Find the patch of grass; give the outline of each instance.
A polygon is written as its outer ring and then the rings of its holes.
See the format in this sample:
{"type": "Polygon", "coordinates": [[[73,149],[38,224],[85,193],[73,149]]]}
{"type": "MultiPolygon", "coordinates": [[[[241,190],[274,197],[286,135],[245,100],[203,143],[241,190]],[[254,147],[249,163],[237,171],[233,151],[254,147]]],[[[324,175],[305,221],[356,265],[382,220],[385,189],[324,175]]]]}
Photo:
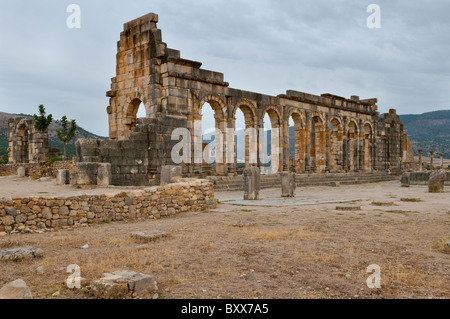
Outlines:
{"type": "Polygon", "coordinates": [[[271,241],[275,240],[276,241],[286,239],[298,239],[313,238],[312,234],[302,230],[282,230],[278,229],[274,230],[251,230],[245,229],[244,232],[250,240],[266,240],[271,241]]]}
{"type": "Polygon", "coordinates": [[[372,205],[377,206],[394,206],[394,202],[372,202],[372,205]]]}
{"type": "Polygon", "coordinates": [[[450,236],[445,236],[447,237],[443,237],[435,246],[435,248],[439,251],[443,253],[449,253],[450,255],[450,246],[446,244],[450,241],[450,236]]]}
{"type": "Polygon", "coordinates": [[[240,211],[245,212],[249,212],[247,213],[252,212],[254,211],[249,209],[248,209],[244,209],[240,211]]]}
{"type": "Polygon", "coordinates": [[[107,219],[103,220],[102,222],[106,224],[110,224],[111,222],[111,220],[107,219]]]}
{"type": "Polygon", "coordinates": [[[406,246],[413,246],[413,244],[411,243],[406,243],[406,246]]]}

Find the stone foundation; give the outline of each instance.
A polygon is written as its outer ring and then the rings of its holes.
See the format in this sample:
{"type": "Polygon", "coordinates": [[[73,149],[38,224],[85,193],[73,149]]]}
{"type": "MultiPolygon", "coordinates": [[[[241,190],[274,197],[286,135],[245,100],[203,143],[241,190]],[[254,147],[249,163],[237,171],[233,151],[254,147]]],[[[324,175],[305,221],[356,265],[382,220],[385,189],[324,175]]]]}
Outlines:
{"type": "Polygon", "coordinates": [[[59,162],[54,162],[51,166],[41,163],[14,164],[0,165],[0,176],[17,176],[19,168],[24,167],[25,169],[26,176],[29,176],[35,179],[38,179],[42,177],[57,177],[58,170],[66,169],[70,169],[73,163],[69,161],[61,161],[59,162]]]}
{"type": "Polygon", "coordinates": [[[72,197],[51,198],[35,197],[29,197],[9,199],[0,199],[0,232],[29,232],[72,228],[105,222],[128,221],[143,219],[158,219],[164,216],[169,216],[183,212],[204,210],[217,207],[217,201],[214,196],[214,192],[211,182],[204,180],[185,180],[184,182],[165,186],[147,188],[140,190],[135,190],[112,195],[84,195],[72,197]]]}

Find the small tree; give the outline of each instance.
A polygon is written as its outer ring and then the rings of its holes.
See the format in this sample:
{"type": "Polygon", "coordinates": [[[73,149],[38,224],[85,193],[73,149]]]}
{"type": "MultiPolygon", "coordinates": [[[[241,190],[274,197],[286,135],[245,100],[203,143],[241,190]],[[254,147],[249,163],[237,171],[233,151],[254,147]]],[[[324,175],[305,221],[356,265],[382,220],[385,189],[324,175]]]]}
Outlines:
{"type": "Polygon", "coordinates": [[[35,114],[33,115],[34,121],[34,126],[37,131],[41,132],[45,132],[48,128],[52,121],[53,121],[52,114],[51,114],[46,117],[46,113],[44,105],[39,105],[39,116],[35,114]]]}
{"type": "Polygon", "coordinates": [[[63,116],[61,120],[62,130],[58,129],[56,130],[58,138],[62,143],[63,141],[64,149],[64,159],[66,159],[66,146],[68,142],[72,140],[75,136],[76,130],[77,129],[76,122],[77,121],[73,120],[72,119],[70,129],[68,126],[68,121],[66,116],[63,116]]]}

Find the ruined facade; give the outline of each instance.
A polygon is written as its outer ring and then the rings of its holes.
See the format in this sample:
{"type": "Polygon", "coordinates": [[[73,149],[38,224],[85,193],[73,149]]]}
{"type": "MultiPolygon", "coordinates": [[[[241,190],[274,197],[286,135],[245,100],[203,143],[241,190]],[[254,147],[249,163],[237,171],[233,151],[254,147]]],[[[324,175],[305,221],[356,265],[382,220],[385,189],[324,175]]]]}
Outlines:
{"type": "Polygon", "coordinates": [[[9,144],[8,151],[9,163],[13,164],[30,163],[36,163],[49,158],[61,156],[60,150],[50,147],[48,131],[41,132],[36,130],[34,126],[34,120],[32,119],[21,117],[10,118],[8,122],[8,140],[9,144]]]}
{"type": "MultiPolygon", "coordinates": [[[[271,165],[279,171],[294,171],[298,173],[359,172],[387,171],[396,172],[402,171],[405,145],[408,140],[401,121],[394,109],[382,116],[377,112],[377,99],[361,99],[354,95],[350,99],[330,94],[318,96],[291,90],[277,96],[271,96],[230,88],[222,73],[201,69],[202,63],[181,58],[180,51],[169,49],[162,39],[162,31],[157,27],[158,15],[151,13],[125,24],[118,43],[116,76],[112,79],[111,90],[107,92],[110,102],[107,111],[109,117],[110,141],[82,140],[77,143],[77,155],[80,162],[100,162],[111,163],[113,185],[144,185],[158,174],[162,165],[173,165],[172,150],[179,140],[172,140],[172,134],[176,128],[187,128],[190,133],[190,151],[182,165],[184,174],[190,176],[204,172],[205,167],[194,159],[198,145],[202,146],[202,136],[195,124],[201,121],[203,107],[207,102],[215,112],[215,126],[218,132],[225,132],[225,138],[216,139],[216,162],[214,169],[216,175],[228,175],[237,173],[236,161],[225,161],[235,149],[235,138],[226,138],[230,133],[234,136],[237,109],[243,110],[247,130],[253,129],[257,132],[264,128],[264,116],[269,115],[272,127],[272,147],[271,165]],[[295,124],[295,158],[289,158],[289,121],[292,117],[295,124]],[[147,116],[143,119],[137,119],[138,107],[143,103],[147,116]]],[[[251,136],[246,135],[246,166],[263,166],[260,151],[263,143],[261,135],[251,136]]]]}

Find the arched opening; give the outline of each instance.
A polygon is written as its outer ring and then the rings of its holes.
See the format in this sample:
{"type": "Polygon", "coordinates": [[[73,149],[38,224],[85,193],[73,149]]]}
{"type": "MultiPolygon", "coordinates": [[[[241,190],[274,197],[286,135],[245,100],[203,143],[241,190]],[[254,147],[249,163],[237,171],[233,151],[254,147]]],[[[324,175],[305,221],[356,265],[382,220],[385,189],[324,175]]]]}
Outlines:
{"type": "Polygon", "coordinates": [[[263,151],[260,155],[260,158],[264,166],[261,173],[266,174],[275,174],[283,169],[281,165],[282,160],[281,143],[281,135],[280,116],[273,108],[269,108],[265,113],[264,120],[264,134],[262,146],[263,151]]]}
{"type": "Polygon", "coordinates": [[[16,153],[17,163],[28,163],[30,159],[29,140],[29,131],[26,125],[21,123],[18,127],[17,132],[17,144],[16,153]]]}
{"type": "Polygon", "coordinates": [[[235,135],[235,165],[237,174],[242,174],[245,168],[257,164],[257,133],[255,119],[255,115],[250,103],[244,102],[240,102],[235,108],[233,120],[234,121],[235,135]]]}
{"type": "Polygon", "coordinates": [[[144,104],[139,98],[135,98],[129,104],[127,109],[125,123],[127,130],[125,133],[126,137],[128,140],[132,132],[134,132],[139,121],[138,120],[139,118],[143,118],[147,117],[147,115],[146,108],[144,104]]]}
{"type": "Polygon", "coordinates": [[[248,138],[246,132],[246,125],[245,116],[241,108],[236,109],[235,122],[235,160],[236,170],[238,174],[242,174],[248,162],[248,138]]]}
{"type": "Polygon", "coordinates": [[[336,119],[332,119],[330,122],[330,171],[337,171],[341,170],[342,164],[342,159],[340,155],[342,151],[343,147],[342,143],[343,139],[343,132],[341,123],[336,119]]]}
{"type": "Polygon", "coordinates": [[[363,128],[364,132],[363,145],[363,169],[366,171],[370,171],[372,166],[372,160],[371,156],[372,146],[372,128],[370,124],[366,123],[363,128]]]}
{"type": "Polygon", "coordinates": [[[312,170],[319,173],[325,171],[326,167],[326,134],[324,125],[322,120],[319,116],[315,116],[312,118],[311,129],[311,145],[310,152],[311,164],[312,170]]]}
{"type": "Polygon", "coordinates": [[[347,169],[350,171],[354,171],[356,168],[356,139],[358,132],[356,123],[353,121],[351,121],[348,126],[347,139],[347,169]]]}
{"type": "Polygon", "coordinates": [[[201,109],[201,122],[202,144],[202,151],[203,157],[202,168],[202,172],[206,173],[210,175],[215,171],[216,159],[216,124],[215,113],[212,107],[209,103],[205,103],[201,109]]]}
{"type": "Polygon", "coordinates": [[[303,172],[304,154],[304,146],[301,115],[298,113],[293,113],[289,118],[289,153],[288,170],[299,173],[303,172]]]}

